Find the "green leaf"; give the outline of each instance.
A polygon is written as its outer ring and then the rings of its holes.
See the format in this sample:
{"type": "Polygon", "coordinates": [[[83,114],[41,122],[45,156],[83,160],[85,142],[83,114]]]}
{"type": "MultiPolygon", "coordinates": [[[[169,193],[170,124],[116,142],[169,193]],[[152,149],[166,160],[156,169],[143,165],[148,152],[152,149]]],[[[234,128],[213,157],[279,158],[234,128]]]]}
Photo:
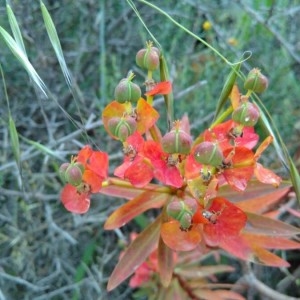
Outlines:
{"type": "Polygon", "coordinates": [[[280,221],[271,219],[270,218],[255,214],[251,213],[246,213],[248,218],[247,221],[245,228],[243,230],[250,233],[257,234],[265,234],[271,236],[293,236],[299,234],[300,234],[300,228],[298,228],[280,221]]]}
{"type": "Polygon", "coordinates": [[[294,190],[297,196],[297,198],[300,204],[300,178],[299,173],[291,157],[289,155],[288,160],[289,165],[290,169],[290,172],[291,180],[293,184],[294,190]]]}
{"type": "Polygon", "coordinates": [[[219,116],[221,111],[225,105],[225,104],[228,99],[232,89],[236,81],[237,76],[240,69],[241,63],[239,63],[234,66],[233,66],[231,71],[226,80],[222,90],[217,104],[214,120],[216,120],[219,116]]]}
{"type": "Polygon", "coordinates": [[[11,51],[19,61],[28,73],[28,74],[33,81],[47,98],[46,90],[46,86],[28,59],[26,55],[16,42],[7,31],[0,26],[0,33],[2,36],[5,42],[11,51]]]}
{"type": "Polygon", "coordinates": [[[107,288],[108,292],[112,290],[134,273],[135,271],[146,259],[156,248],[160,233],[161,218],[159,217],[143,231],[137,237],[129,246],[125,251],[120,260],[116,266],[108,282],[107,288]]]}
{"type": "Polygon", "coordinates": [[[21,163],[20,154],[19,138],[18,134],[14,121],[10,115],[9,118],[9,130],[11,142],[12,149],[15,157],[16,162],[20,170],[20,161],[21,163]]]}
{"type": "Polygon", "coordinates": [[[118,228],[124,225],[138,215],[144,212],[149,209],[154,208],[159,208],[164,205],[171,195],[166,194],[154,191],[146,191],[137,197],[129,201],[120,207],[109,216],[104,225],[105,230],[110,230],[118,228]]]}
{"type": "Polygon", "coordinates": [[[44,21],[45,26],[51,43],[55,52],[66,81],[69,86],[71,86],[71,77],[65,61],[61,45],[55,26],[49,13],[46,7],[42,1],[41,2],[41,9],[44,21]]]}
{"type": "Polygon", "coordinates": [[[27,56],[25,47],[20,29],[18,23],[14,14],[10,6],[7,3],[6,10],[7,8],[7,13],[11,29],[13,33],[14,38],[16,42],[25,55],[27,56]]]}

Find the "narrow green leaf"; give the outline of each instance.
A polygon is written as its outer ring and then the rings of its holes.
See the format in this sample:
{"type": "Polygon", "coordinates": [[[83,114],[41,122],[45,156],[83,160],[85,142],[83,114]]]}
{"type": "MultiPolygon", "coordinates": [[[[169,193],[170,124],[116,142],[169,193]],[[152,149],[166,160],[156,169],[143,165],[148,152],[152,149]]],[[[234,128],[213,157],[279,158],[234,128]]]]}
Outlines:
{"type": "Polygon", "coordinates": [[[35,147],[38,150],[46,154],[59,159],[62,160],[62,157],[60,156],[54,151],[46,146],[43,145],[38,142],[30,140],[26,138],[21,136],[21,139],[26,141],[28,143],[35,147]]]}
{"type": "Polygon", "coordinates": [[[116,266],[108,282],[107,288],[108,292],[112,290],[134,273],[135,271],[157,247],[157,243],[160,235],[161,218],[159,217],[143,231],[137,237],[129,246],[125,252],[116,266]]]}
{"type": "Polygon", "coordinates": [[[10,6],[7,3],[6,9],[7,7],[7,13],[11,29],[15,40],[18,45],[23,52],[26,56],[27,57],[26,51],[22,36],[18,23],[14,14],[10,6]]]}
{"type": "Polygon", "coordinates": [[[217,105],[215,114],[214,119],[215,120],[219,117],[220,113],[229,97],[230,94],[235,82],[239,71],[241,66],[241,63],[238,63],[232,67],[232,69],[226,80],[220,95],[217,105]]]}
{"type": "Polygon", "coordinates": [[[265,234],[271,236],[289,236],[291,237],[300,234],[300,228],[295,227],[286,223],[266,217],[252,213],[246,213],[247,215],[247,222],[244,231],[247,232],[255,234],[265,234]]]}
{"type": "Polygon", "coordinates": [[[20,153],[19,138],[18,134],[14,121],[10,115],[9,117],[9,130],[11,142],[12,149],[18,166],[20,169],[20,161],[21,163],[20,157],[20,153]]]}
{"type": "Polygon", "coordinates": [[[291,157],[289,155],[288,160],[290,172],[291,180],[293,184],[294,190],[297,196],[297,198],[300,204],[300,176],[298,171],[291,157]]]}
{"type": "Polygon", "coordinates": [[[71,78],[63,53],[61,45],[55,26],[49,13],[46,7],[42,1],[41,2],[41,9],[44,21],[45,26],[51,43],[55,52],[66,81],[69,86],[71,86],[71,78]]]}
{"type": "Polygon", "coordinates": [[[146,191],[137,197],[129,201],[120,207],[109,216],[104,225],[105,230],[110,230],[118,228],[123,226],[135,217],[149,209],[154,208],[160,208],[168,199],[172,195],[164,194],[154,191],[146,191]]]}
{"type": "Polygon", "coordinates": [[[47,98],[47,95],[45,91],[46,90],[46,86],[28,59],[26,55],[18,45],[16,42],[10,35],[7,31],[0,26],[0,33],[2,36],[5,42],[11,51],[19,61],[26,70],[28,74],[33,81],[38,87],[47,98]]]}
{"type": "MultiPolygon", "coordinates": [[[[167,112],[167,116],[168,128],[170,130],[172,126],[174,118],[174,105],[173,92],[170,93],[165,95],[163,95],[166,107],[167,112]]],[[[160,79],[163,83],[163,81],[168,81],[169,79],[169,74],[167,64],[164,56],[161,53],[160,58],[160,79]]]]}

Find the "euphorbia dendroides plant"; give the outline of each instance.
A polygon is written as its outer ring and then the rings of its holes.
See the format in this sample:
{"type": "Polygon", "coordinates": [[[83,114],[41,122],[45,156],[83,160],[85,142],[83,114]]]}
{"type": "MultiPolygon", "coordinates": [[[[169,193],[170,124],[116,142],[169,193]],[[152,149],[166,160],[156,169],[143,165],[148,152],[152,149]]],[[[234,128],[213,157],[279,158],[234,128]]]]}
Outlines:
{"type": "Polygon", "coordinates": [[[227,81],[223,91],[228,91],[227,95],[223,95],[224,99],[230,98],[228,107],[217,114],[210,127],[195,138],[191,137],[188,117],[184,114],[180,120],[173,120],[172,85],[168,78],[160,82],[154,82],[153,72],[167,73],[165,60],[161,50],[153,46],[152,42],[147,42],[145,48],[137,52],[136,59],[137,65],[147,71],[144,86],[144,97],[141,97],[141,88],[133,82],[134,74],[131,72],[117,84],[114,92],[115,98],[102,110],[102,119],[105,129],[112,138],[119,141],[124,153],[124,162],[114,170],[113,176],[108,175],[108,154],[100,151],[93,151],[90,146],[85,146],[69,163],[61,166],[61,174],[67,183],[61,194],[61,200],[68,211],[75,213],[84,213],[89,209],[91,194],[97,193],[124,198],[128,200],[109,216],[104,226],[108,230],[120,228],[137,216],[150,209],[155,209],[159,212],[157,218],[143,231],[137,235],[123,253],[108,282],[108,290],[112,290],[136,271],[135,277],[129,283],[134,287],[147,284],[151,281],[156,282],[162,294],[168,291],[170,300],[175,295],[183,295],[202,298],[213,297],[213,292],[204,287],[198,288],[191,285],[192,278],[186,278],[180,268],[175,267],[182,258],[182,253],[191,251],[193,260],[201,261],[202,255],[221,249],[243,260],[275,267],[286,267],[290,264],[267,249],[290,249],[299,248],[300,244],[289,239],[300,232],[298,228],[292,226],[265,216],[261,213],[266,203],[275,203],[290,189],[289,184],[281,184],[281,178],[258,162],[263,152],[272,142],[272,135],[261,141],[254,128],[261,115],[259,107],[251,100],[252,93],[261,93],[268,87],[268,80],[257,68],[250,71],[244,85],[245,93],[241,93],[235,83],[239,68],[235,68],[227,81]],[[157,125],[160,113],[153,108],[154,99],[157,94],[165,95],[167,113],[166,128],[160,129],[157,125]],[[259,194],[262,186],[268,184],[274,187],[267,193],[259,194]],[[255,196],[248,197],[247,191],[248,185],[255,196]]]}

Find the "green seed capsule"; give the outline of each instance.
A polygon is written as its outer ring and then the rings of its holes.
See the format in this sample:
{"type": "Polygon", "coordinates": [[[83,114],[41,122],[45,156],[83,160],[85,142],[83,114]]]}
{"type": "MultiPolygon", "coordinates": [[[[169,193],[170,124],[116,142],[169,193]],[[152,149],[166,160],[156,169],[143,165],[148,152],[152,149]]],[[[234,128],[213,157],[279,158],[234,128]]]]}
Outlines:
{"type": "Polygon", "coordinates": [[[253,68],[249,73],[245,81],[244,85],[245,89],[250,90],[257,93],[261,93],[266,90],[266,89],[268,86],[268,80],[266,76],[264,76],[258,68],[253,68]]]}
{"type": "Polygon", "coordinates": [[[254,104],[249,102],[245,102],[240,105],[232,114],[232,119],[237,123],[241,124],[245,126],[250,126],[250,127],[254,126],[257,122],[259,118],[260,114],[258,108],[254,104]]]}
{"type": "Polygon", "coordinates": [[[140,98],[141,96],[141,91],[140,87],[136,84],[132,82],[130,78],[123,78],[116,87],[115,90],[114,94],[115,98],[118,102],[123,103],[127,101],[136,103],[140,98]]]}
{"type": "Polygon", "coordinates": [[[222,152],[219,147],[216,143],[210,142],[206,141],[208,142],[203,142],[197,145],[195,149],[194,156],[195,160],[200,163],[206,165],[217,167],[221,165],[223,160],[223,156],[222,152]]]}

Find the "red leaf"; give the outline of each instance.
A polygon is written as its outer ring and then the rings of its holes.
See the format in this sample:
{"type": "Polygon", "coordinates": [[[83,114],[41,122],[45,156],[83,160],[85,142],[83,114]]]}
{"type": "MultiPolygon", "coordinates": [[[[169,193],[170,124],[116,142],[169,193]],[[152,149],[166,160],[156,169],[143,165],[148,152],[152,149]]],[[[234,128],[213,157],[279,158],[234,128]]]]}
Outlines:
{"type": "Polygon", "coordinates": [[[224,240],[234,236],[238,235],[241,230],[245,226],[247,218],[245,213],[233,204],[227,200],[223,198],[218,197],[213,200],[212,204],[209,209],[209,211],[219,215],[214,223],[209,223],[204,225],[204,234],[206,243],[211,246],[216,246],[224,240]]]}
{"type": "Polygon", "coordinates": [[[251,213],[246,213],[248,218],[247,223],[244,230],[247,232],[257,234],[264,234],[272,236],[293,236],[299,234],[300,234],[300,228],[298,228],[280,221],[271,219],[266,217],[251,213]]]}
{"type": "Polygon", "coordinates": [[[95,193],[99,192],[102,186],[102,178],[95,174],[93,171],[86,169],[83,174],[82,178],[85,183],[89,184],[91,188],[91,192],[94,193],[95,193]]]}
{"type": "MultiPolygon", "coordinates": [[[[160,188],[162,187],[155,184],[149,184],[144,188],[140,188],[134,187],[127,181],[119,179],[111,178],[109,178],[109,181],[110,185],[103,187],[100,191],[100,193],[106,195],[115,197],[119,198],[123,198],[129,200],[137,197],[141,194],[147,190],[155,190],[160,188]]],[[[166,186],[164,189],[167,190],[166,186]]]]}
{"type": "Polygon", "coordinates": [[[152,191],[146,191],[135,198],[129,201],[120,207],[111,214],[106,221],[104,227],[106,230],[110,230],[118,228],[124,225],[134,218],[142,213],[147,210],[153,208],[159,208],[164,205],[170,196],[169,194],[152,191]]]}
{"type": "Polygon", "coordinates": [[[137,117],[137,131],[141,134],[143,134],[153,126],[159,117],[159,113],[149,104],[143,99],[142,98],[138,100],[138,101],[136,109],[137,117]]]}
{"type": "Polygon", "coordinates": [[[178,251],[188,251],[192,250],[197,247],[197,246],[201,240],[201,236],[200,231],[196,229],[197,225],[191,228],[193,229],[186,231],[181,230],[180,228],[180,224],[179,222],[174,220],[174,221],[167,222],[162,224],[161,231],[161,235],[163,240],[165,244],[173,250],[178,251]]]}
{"type": "Polygon", "coordinates": [[[254,252],[254,262],[262,264],[269,266],[278,267],[289,267],[290,265],[288,262],[278,256],[263,248],[255,248],[253,252],[254,252]]]}
{"type": "Polygon", "coordinates": [[[131,275],[135,272],[135,271],[155,249],[160,235],[160,230],[161,220],[159,216],[155,221],[151,224],[141,233],[138,236],[129,246],[125,251],[120,260],[116,266],[108,282],[107,289],[109,291],[113,290],[116,287],[131,275]]]}
{"type": "Polygon", "coordinates": [[[173,272],[174,268],[174,253],[163,241],[161,237],[160,237],[159,241],[158,250],[158,267],[159,271],[160,279],[161,282],[164,287],[168,287],[172,279],[173,272]]]}
{"type": "Polygon", "coordinates": [[[279,176],[278,176],[272,171],[263,167],[260,163],[256,163],[256,167],[255,168],[254,173],[257,179],[261,182],[265,184],[271,184],[276,187],[278,187],[280,184],[282,180],[279,176]]]}
{"type": "Polygon", "coordinates": [[[93,151],[89,159],[88,166],[88,168],[100,177],[104,178],[103,179],[107,177],[108,171],[108,157],[107,153],[98,151],[93,151]]]}
{"type": "Polygon", "coordinates": [[[261,190],[262,184],[258,183],[255,185],[251,184],[244,193],[231,197],[228,194],[229,199],[234,202],[239,201],[235,204],[245,212],[250,212],[254,213],[261,214],[267,211],[283,197],[290,190],[290,186],[282,186],[276,189],[263,185],[263,190],[261,190]],[[254,190],[257,186],[257,191],[254,190]]]}
{"type": "Polygon", "coordinates": [[[87,212],[90,206],[90,202],[89,195],[88,193],[78,193],[76,187],[73,186],[69,184],[67,184],[63,189],[61,193],[61,200],[63,204],[67,210],[73,213],[80,214],[82,214],[87,212]]]}
{"type": "Polygon", "coordinates": [[[280,249],[284,250],[291,249],[300,249],[300,243],[281,237],[275,236],[269,236],[258,234],[254,234],[245,232],[244,231],[242,235],[244,240],[246,240],[248,244],[254,244],[264,248],[271,249],[280,249]]]}
{"type": "Polygon", "coordinates": [[[172,85],[170,81],[166,81],[162,82],[158,82],[151,90],[144,94],[147,96],[151,96],[159,94],[164,94],[162,95],[169,94],[172,90],[172,85]]]}

